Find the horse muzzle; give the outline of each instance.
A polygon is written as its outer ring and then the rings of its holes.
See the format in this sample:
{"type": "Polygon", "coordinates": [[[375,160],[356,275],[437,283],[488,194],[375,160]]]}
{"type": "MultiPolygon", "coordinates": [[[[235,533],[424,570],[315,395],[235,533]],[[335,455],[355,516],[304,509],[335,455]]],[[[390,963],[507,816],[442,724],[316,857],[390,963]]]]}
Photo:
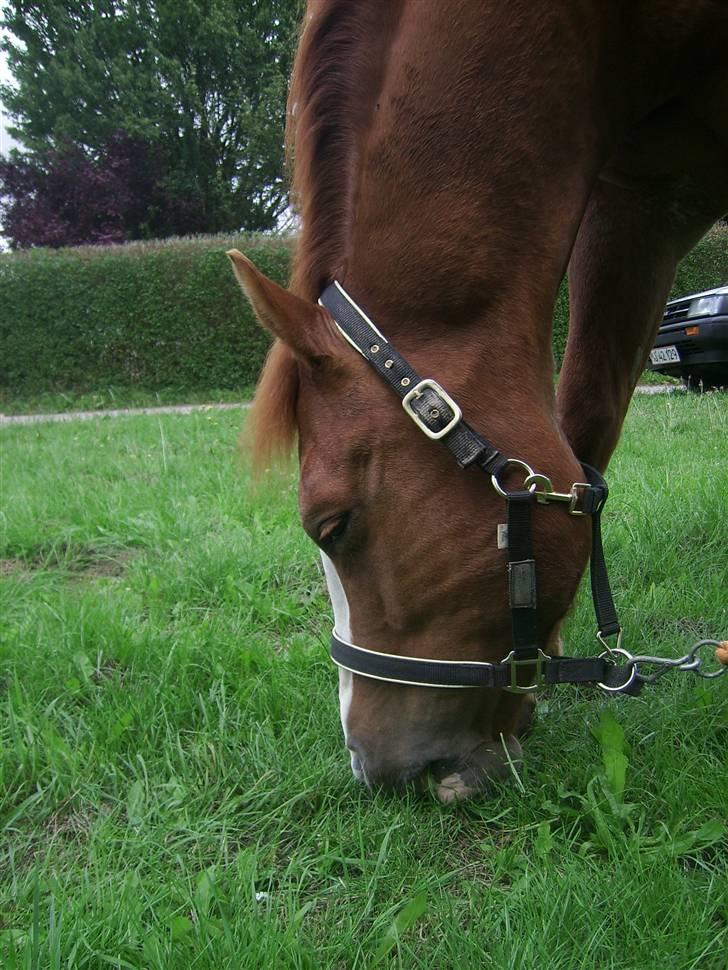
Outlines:
{"type": "Polygon", "coordinates": [[[413,759],[405,754],[398,755],[396,746],[366,750],[356,738],[349,738],[347,745],[351,753],[351,767],[355,778],[370,789],[392,793],[412,792],[422,795],[430,789],[442,803],[446,804],[486,792],[499,780],[516,769],[521,757],[521,747],[515,736],[498,742],[482,740],[473,746],[471,741],[467,754],[433,758],[413,759]]]}

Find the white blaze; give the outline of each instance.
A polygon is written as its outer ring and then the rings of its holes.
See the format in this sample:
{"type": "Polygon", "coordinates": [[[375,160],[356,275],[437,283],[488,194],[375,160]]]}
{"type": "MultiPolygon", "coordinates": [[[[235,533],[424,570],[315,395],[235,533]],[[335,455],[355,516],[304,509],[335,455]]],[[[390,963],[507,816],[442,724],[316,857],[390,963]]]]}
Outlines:
{"type": "MultiPolygon", "coordinates": [[[[351,642],[350,609],[343,586],[333,563],[325,553],[320,552],[330,598],[334,614],[334,621],[336,634],[345,641],[351,642]]],[[[353,675],[349,671],[339,668],[339,689],[340,717],[345,739],[348,739],[347,722],[353,691],[353,675]]],[[[358,777],[359,772],[358,761],[352,752],[352,769],[358,777]]]]}
{"type": "Polygon", "coordinates": [[[325,553],[321,550],[321,556],[330,598],[334,612],[335,628],[337,636],[351,643],[350,610],[346,595],[333,563],[325,553]]]}

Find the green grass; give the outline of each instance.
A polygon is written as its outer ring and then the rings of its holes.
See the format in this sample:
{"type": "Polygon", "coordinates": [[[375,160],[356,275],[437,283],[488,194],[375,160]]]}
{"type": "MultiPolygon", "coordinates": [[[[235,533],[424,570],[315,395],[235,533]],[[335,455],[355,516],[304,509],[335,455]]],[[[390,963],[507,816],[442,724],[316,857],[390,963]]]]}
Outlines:
{"type": "MultiPolygon", "coordinates": [[[[546,695],[527,746],[522,784],[501,785],[492,799],[447,809],[428,798],[374,796],[354,785],[341,743],[334,669],[325,652],[329,609],[315,551],[297,524],[293,474],[254,494],[236,465],[234,445],[240,413],[224,412],[3,429],[0,613],[0,962],[2,968],[367,968],[371,967],[726,970],[728,947],[728,678],[715,684],[673,674],[635,701],[565,687],[546,695]]],[[[612,577],[631,650],[674,655],[702,636],[728,635],[728,397],[680,397],[636,399],[609,477],[613,489],[604,526],[612,577]]],[[[566,633],[570,653],[595,651],[590,603],[583,589],[566,633]]]]}
{"type": "Polygon", "coordinates": [[[684,386],[681,379],[675,378],[659,373],[648,370],[644,370],[642,373],[638,382],[639,385],[671,385],[677,387],[684,386]]]}
{"type": "MultiPolygon", "coordinates": [[[[124,408],[152,407],[165,405],[243,402],[253,398],[254,385],[244,385],[236,389],[212,389],[203,391],[172,387],[155,390],[138,387],[103,387],[91,392],[74,391],[28,394],[20,396],[0,387],[0,414],[15,415],[61,413],[77,410],[110,410],[124,408]]],[[[640,384],[673,384],[680,387],[681,381],[645,370],[640,380],[640,384]]]]}

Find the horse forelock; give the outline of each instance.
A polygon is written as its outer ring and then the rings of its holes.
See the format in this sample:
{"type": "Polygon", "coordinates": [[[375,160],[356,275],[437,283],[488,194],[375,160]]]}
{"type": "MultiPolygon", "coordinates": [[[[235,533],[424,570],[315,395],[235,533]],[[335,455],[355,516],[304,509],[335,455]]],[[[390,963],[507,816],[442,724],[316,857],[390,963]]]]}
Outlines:
{"type": "Polygon", "coordinates": [[[261,470],[289,454],[297,433],[296,418],[296,404],[298,395],[299,379],[298,365],[294,354],[283,342],[276,340],[270,350],[259,380],[250,414],[250,440],[254,468],[261,470]]]}

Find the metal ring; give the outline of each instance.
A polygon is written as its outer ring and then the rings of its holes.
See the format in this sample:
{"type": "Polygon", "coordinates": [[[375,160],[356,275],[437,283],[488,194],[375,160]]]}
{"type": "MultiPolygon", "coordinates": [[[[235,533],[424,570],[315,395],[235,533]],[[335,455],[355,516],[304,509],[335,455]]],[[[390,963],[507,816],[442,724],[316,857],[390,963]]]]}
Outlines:
{"type": "Polygon", "coordinates": [[[606,649],[605,653],[599,656],[602,656],[608,654],[613,656],[615,653],[619,653],[632,659],[635,659],[627,651],[622,648],[623,636],[624,631],[620,628],[617,632],[617,642],[614,648],[610,647],[608,641],[599,629],[596,634],[597,639],[606,649]]]}
{"type": "MultiPolygon", "coordinates": [[[[533,470],[528,464],[518,459],[508,458],[498,474],[502,473],[509,465],[514,465],[523,469],[527,474],[526,481],[535,474],[533,470]]],[[[491,474],[491,480],[494,488],[502,497],[507,498],[509,493],[503,489],[499,482],[496,474],[491,474]]],[[[536,489],[536,483],[534,482],[529,486],[528,490],[533,493],[536,489]]]]}
{"type": "Polygon", "coordinates": [[[718,678],[724,675],[728,669],[725,665],[720,666],[716,669],[703,672],[700,668],[703,661],[699,654],[700,650],[705,647],[716,648],[722,646],[720,641],[710,639],[706,639],[700,641],[693,646],[688,655],[699,662],[695,667],[686,667],[681,669],[691,670],[696,676],[709,680],[718,678]]]}
{"type": "Polygon", "coordinates": [[[615,647],[605,651],[599,655],[599,659],[601,659],[617,653],[625,657],[631,664],[631,670],[629,678],[622,684],[616,687],[611,687],[601,682],[597,682],[598,686],[607,692],[611,692],[618,693],[623,691],[631,685],[637,676],[637,668],[632,655],[627,651],[619,647],[615,647]]]}

